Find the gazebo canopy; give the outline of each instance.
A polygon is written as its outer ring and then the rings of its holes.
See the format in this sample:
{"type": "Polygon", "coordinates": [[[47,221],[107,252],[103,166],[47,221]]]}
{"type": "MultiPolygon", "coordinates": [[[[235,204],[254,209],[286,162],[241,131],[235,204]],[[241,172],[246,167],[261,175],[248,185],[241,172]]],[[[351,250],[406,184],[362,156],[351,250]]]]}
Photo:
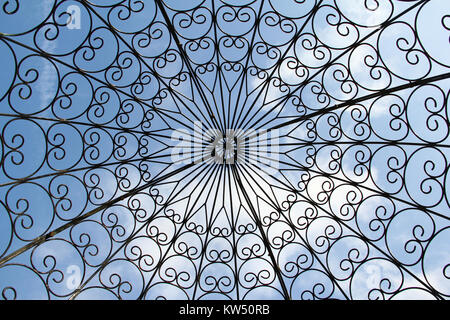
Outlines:
{"type": "Polygon", "coordinates": [[[402,299],[447,299],[450,295],[450,176],[449,171],[450,1],[442,0],[97,0],[1,0],[0,5],[0,256],[0,297],[4,299],[402,299]]]}

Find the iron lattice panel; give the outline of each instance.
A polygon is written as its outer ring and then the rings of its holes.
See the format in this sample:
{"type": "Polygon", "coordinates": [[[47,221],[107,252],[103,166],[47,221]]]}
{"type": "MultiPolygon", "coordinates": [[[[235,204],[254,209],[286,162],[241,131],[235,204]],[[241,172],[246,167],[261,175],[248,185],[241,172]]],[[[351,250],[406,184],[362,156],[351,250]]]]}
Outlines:
{"type": "Polygon", "coordinates": [[[3,299],[328,299],[447,299],[450,294],[449,170],[450,2],[443,0],[400,1],[388,0],[154,0],[2,0],[0,12],[0,124],[1,128],[0,215],[0,290],[3,299]]]}

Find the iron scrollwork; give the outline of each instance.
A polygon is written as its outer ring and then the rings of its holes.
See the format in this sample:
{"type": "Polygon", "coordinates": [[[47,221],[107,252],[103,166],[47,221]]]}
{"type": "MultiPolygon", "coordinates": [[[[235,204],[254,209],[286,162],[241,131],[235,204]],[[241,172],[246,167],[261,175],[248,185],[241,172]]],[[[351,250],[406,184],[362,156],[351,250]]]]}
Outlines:
{"type": "Polygon", "coordinates": [[[285,299],[448,299],[450,295],[450,218],[449,129],[450,65],[449,54],[450,10],[449,1],[345,0],[201,0],[185,1],[163,0],[50,0],[33,2],[2,0],[0,8],[0,151],[0,298],[5,299],[285,299]],[[217,163],[204,156],[212,153],[216,156],[241,147],[242,138],[244,156],[217,163]],[[181,136],[190,142],[188,158],[202,161],[173,160],[181,136]],[[276,163],[267,160],[260,150],[275,147],[276,163]],[[229,130],[236,132],[232,140],[225,137],[229,130]]]}

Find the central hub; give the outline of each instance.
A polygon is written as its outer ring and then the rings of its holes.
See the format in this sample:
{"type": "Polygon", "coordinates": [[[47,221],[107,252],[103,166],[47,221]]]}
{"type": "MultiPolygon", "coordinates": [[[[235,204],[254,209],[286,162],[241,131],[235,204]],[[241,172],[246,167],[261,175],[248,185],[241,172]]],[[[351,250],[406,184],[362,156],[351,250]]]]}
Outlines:
{"type": "Polygon", "coordinates": [[[202,137],[204,149],[202,155],[202,161],[215,163],[216,164],[234,164],[243,163],[250,158],[250,151],[249,147],[251,138],[247,134],[240,130],[227,129],[225,133],[217,129],[206,130],[206,137],[202,137]]]}
{"type": "Polygon", "coordinates": [[[194,130],[179,129],[174,131],[171,138],[176,144],[172,150],[171,156],[173,162],[186,164],[191,163],[222,164],[247,164],[252,163],[258,166],[266,165],[272,167],[278,163],[279,147],[279,138],[277,130],[255,130],[227,129],[225,132],[218,129],[205,129],[201,123],[196,122],[194,125],[194,130]]]}

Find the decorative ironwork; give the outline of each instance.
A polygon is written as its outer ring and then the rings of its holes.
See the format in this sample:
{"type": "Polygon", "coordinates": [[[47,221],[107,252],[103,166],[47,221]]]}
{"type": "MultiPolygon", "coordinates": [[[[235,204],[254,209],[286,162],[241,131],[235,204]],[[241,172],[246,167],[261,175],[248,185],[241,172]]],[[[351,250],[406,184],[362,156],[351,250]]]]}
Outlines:
{"type": "Polygon", "coordinates": [[[0,217],[0,290],[2,299],[264,299],[447,299],[450,295],[450,179],[449,174],[450,2],[446,0],[395,1],[391,0],[48,0],[42,1],[2,0],[0,12],[0,124],[1,128],[0,217]]]}

